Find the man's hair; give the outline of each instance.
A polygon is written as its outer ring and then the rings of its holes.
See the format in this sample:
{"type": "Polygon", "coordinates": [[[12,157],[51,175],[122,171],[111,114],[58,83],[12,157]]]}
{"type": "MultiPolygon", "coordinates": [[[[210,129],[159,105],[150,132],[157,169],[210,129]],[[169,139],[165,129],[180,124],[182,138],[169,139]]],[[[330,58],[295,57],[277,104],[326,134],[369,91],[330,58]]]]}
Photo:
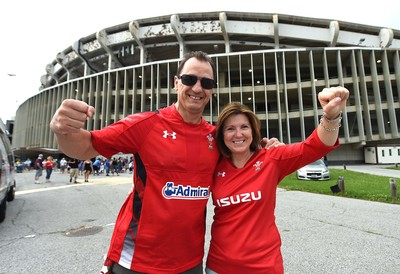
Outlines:
{"type": "Polygon", "coordinates": [[[191,51],[193,52],[186,53],[182,60],[180,62],[177,72],[177,76],[180,76],[183,68],[185,64],[189,59],[194,57],[195,58],[200,61],[207,62],[211,65],[213,72],[213,78],[215,81],[216,77],[216,70],[214,61],[204,52],[202,51],[191,51]]]}
{"type": "Polygon", "coordinates": [[[244,114],[248,119],[251,126],[252,134],[253,139],[250,145],[250,151],[255,151],[260,149],[261,136],[260,131],[260,126],[261,128],[260,122],[258,118],[250,108],[243,104],[238,102],[231,102],[226,105],[221,112],[218,118],[216,132],[216,142],[221,154],[225,157],[230,158],[231,156],[231,152],[225,144],[224,142],[223,129],[225,123],[228,117],[232,115],[240,114],[244,114]]]}

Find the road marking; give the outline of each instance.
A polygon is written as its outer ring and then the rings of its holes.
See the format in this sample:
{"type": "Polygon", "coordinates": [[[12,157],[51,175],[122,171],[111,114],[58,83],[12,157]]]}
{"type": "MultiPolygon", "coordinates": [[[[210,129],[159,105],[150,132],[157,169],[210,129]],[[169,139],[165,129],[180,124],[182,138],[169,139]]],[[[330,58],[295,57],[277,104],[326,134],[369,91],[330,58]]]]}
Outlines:
{"type": "MultiPolygon", "coordinates": [[[[24,195],[29,194],[48,191],[62,189],[72,187],[85,186],[106,185],[111,185],[128,184],[132,184],[132,179],[130,178],[127,180],[119,180],[115,181],[105,180],[96,180],[89,183],[85,183],[71,184],[58,186],[41,188],[35,189],[16,191],[16,196],[24,195]]],[[[49,184],[45,185],[48,186],[48,185],[49,184]]]]}

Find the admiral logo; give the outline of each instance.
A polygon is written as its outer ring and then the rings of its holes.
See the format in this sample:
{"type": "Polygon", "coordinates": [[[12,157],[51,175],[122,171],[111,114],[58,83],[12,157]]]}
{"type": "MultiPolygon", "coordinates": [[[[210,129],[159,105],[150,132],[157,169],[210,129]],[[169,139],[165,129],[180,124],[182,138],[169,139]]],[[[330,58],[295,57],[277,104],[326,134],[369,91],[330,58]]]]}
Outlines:
{"type": "Polygon", "coordinates": [[[193,187],[189,185],[187,186],[179,185],[175,186],[173,182],[167,182],[163,188],[162,189],[162,194],[164,198],[169,199],[174,199],[195,200],[208,199],[210,191],[209,192],[209,187],[193,187]]]}
{"type": "Polygon", "coordinates": [[[176,132],[169,133],[167,130],[164,130],[163,133],[163,138],[171,137],[172,139],[176,139],[176,132]]]}

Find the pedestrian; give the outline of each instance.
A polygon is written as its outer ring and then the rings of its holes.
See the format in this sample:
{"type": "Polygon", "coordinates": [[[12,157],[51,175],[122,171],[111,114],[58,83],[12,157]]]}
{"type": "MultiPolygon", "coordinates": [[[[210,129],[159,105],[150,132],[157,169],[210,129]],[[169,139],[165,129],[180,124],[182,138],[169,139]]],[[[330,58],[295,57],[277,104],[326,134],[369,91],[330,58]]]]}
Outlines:
{"type": "Polygon", "coordinates": [[[65,158],[64,156],[60,161],[60,169],[62,174],[66,174],[67,172],[68,163],[66,159],[65,158]]]}
{"type": "Polygon", "coordinates": [[[216,138],[217,146],[223,156],[215,169],[214,182],[211,188],[214,210],[214,219],[211,229],[211,241],[207,258],[206,269],[207,274],[226,273],[233,274],[250,273],[254,274],[269,273],[284,273],[282,257],[280,250],[281,242],[274,215],[277,186],[282,179],[303,166],[315,161],[339,146],[338,133],[341,122],[341,111],[345,107],[349,94],[347,89],[339,87],[325,89],[317,95],[323,110],[323,114],[319,125],[305,141],[280,147],[273,150],[260,149],[260,122],[255,114],[246,106],[240,103],[230,103],[222,111],[217,121],[216,138]]]}
{"type": "Polygon", "coordinates": [[[103,174],[105,167],[105,165],[104,160],[102,160],[100,161],[99,170],[99,174],[103,174]]]}
{"type": "Polygon", "coordinates": [[[215,82],[215,66],[211,58],[205,53],[199,51],[186,54],[179,66],[173,83],[178,95],[178,100],[171,105],[153,112],[148,112],[131,115],[100,130],[88,131],[82,129],[87,119],[94,114],[95,109],[84,102],[70,99],[64,100],[52,119],[50,126],[56,137],[60,149],[68,155],[79,158],[90,158],[102,155],[108,158],[119,153],[134,154],[135,164],[133,189],[126,199],[118,216],[102,272],[123,273],[203,273],[204,240],[205,232],[205,211],[210,192],[213,174],[219,155],[214,138],[215,127],[206,122],[202,115],[205,107],[209,102],[215,82]]]}
{"type": "Polygon", "coordinates": [[[131,175],[132,173],[134,168],[134,164],[133,157],[131,157],[128,164],[129,172],[131,175]]]}
{"type": "Polygon", "coordinates": [[[111,172],[114,177],[114,173],[118,175],[116,176],[119,176],[118,163],[117,159],[115,158],[113,158],[111,162],[111,172]]]}
{"type": "Polygon", "coordinates": [[[84,174],[84,180],[85,182],[89,182],[89,175],[94,172],[93,164],[91,160],[90,159],[86,159],[88,160],[85,160],[83,164],[84,174]]]}
{"type": "Polygon", "coordinates": [[[24,162],[24,170],[25,170],[29,171],[31,166],[31,162],[32,162],[30,158],[26,158],[28,159],[24,162]]]}
{"type": "Polygon", "coordinates": [[[99,175],[100,163],[101,163],[100,158],[98,158],[92,163],[93,167],[93,174],[95,175],[99,175]]]}
{"type": "Polygon", "coordinates": [[[80,183],[77,180],[79,171],[78,169],[80,161],[76,159],[72,158],[70,158],[68,162],[69,168],[70,166],[70,171],[69,175],[70,179],[69,182],[73,182],[75,184],[80,183]]]}
{"type": "Polygon", "coordinates": [[[105,164],[106,176],[109,176],[111,169],[111,163],[110,159],[107,158],[105,161],[105,164]]]}
{"type": "Polygon", "coordinates": [[[326,166],[327,168],[328,166],[328,162],[327,155],[324,155],[323,158],[321,158],[326,166]]]}
{"type": "Polygon", "coordinates": [[[82,160],[79,161],[78,169],[79,175],[83,175],[83,169],[84,161],[82,160]]]}
{"type": "Polygon", "coordinates": [[[41,184],[40,179],[41,175],[42,177],[43,167],[43,154],[39,154],[37,159],[34,162],[35,175],[35,184],[41,184]]]}
{"type": "Polygon", "coordinates": [[[118,157],[120,158],[117,161],[117,167],[118,173],[117,171],[117,176],[119,176],[119,174],[124,172],[124,161],[122,157],[118,157]]]}
{"type": "Polygon", "coordinates": [[[51,183],[50,178],[52,173],[55,166],[55,161],[54,163],[53,158],[52,156],[48,156],[45,163],[44,162],[44,167],[46,171],[46,183],[51,183]]]}

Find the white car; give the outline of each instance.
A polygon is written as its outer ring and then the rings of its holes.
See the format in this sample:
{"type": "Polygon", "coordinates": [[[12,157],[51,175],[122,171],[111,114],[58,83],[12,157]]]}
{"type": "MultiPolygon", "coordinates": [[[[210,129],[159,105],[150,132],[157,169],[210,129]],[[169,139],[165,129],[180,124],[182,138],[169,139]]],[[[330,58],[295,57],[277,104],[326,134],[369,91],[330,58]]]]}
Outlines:
{"type": "Polygon", "coordinates": [[[297,179],[302,180],[330,180],[330,173],[328,168],[326,165],[323,160],[320,159],[299,169],[296,172],[297,179]]]}

